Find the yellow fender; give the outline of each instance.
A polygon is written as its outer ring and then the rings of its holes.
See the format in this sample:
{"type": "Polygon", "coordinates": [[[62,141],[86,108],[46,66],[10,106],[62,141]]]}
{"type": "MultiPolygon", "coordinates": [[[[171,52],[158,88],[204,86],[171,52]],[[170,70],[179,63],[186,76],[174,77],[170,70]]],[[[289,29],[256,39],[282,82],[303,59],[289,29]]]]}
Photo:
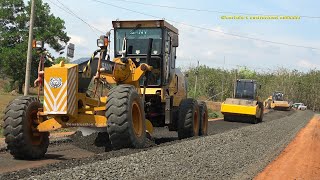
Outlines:
{"type": "Polygon", "coordinates": [[[147,119],[145,120],[146,126],[146,130],[149,134],[153,134],[154,129],[152,123],[147,119]]]}

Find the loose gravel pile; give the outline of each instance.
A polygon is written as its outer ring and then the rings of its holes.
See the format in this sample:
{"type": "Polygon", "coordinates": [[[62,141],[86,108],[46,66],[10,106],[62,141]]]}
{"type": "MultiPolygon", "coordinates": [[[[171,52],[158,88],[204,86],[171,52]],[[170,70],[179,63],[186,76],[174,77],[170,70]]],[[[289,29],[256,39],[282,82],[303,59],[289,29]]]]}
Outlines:
{"type": "Polygon", "coordinates": [[[143,151],[133,154],[108,159],[96,162],[92,162],[75,167],[56,171],[48,171],[42,175],[29,177],[32,179],[82,179],[86,178],[95,179],[99,179],[103,178],[108,179],[251,179],[279,154],[282,150],[293,138],[300,129],[305,126],[309,119],[313,116],[313,112],[309,111],[299,111],[292,116],[286,116],[276,120],[268,121],[255,125],[242,127],[222,133],[209,136],[202,138],[198,138],[180,142],[175,144],[153,148],[147,151],[143,151]]]}

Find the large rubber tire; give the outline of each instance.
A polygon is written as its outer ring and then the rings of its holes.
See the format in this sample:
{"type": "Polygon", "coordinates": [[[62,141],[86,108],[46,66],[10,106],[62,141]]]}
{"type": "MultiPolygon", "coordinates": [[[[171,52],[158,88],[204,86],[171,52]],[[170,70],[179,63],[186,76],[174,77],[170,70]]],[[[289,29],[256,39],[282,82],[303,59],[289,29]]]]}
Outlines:
{"type": "Polygon", "coordinates": [[[178,135],[179,139],[189,138],[190,137],[197,136],[199,135],[200,117],[199,107],[197,101],[193,99],[189,98],[188,99],[184,99],[181,103],[179,108],[179,112],[178,131],[178,135]]]}
{"type": "Polygon", "coordinates": [[[146,135],[145,114],[141,99],[134,86],[130,85],[118,85],[109,91],[108,96],[106,108],[107,126],[107,131],[109,135],[109,138],[114,149],[118,149],[130,147],[135,148],[144,148],[146,140],[146,135]]]}
{"type": "Polygon", "coordinates": [[[264,113],[264,106],[262,102],[259,103],[259,108],[261,109],[259,118],[257,120],[258,124],[259,123],[263,121],[264,113]]]}
{"type": "Polygon", "coordinates": [[[201,101],[199,103],[200,120],[200,127],[199,134],[200,136],[204,136],[208,134],[208,112],[207,107],[205,102],[201,101]]]}
{"type": "Polygon", "coordinates": [[[33,97],[19,97],[11,102],[7,107],[5,111],[4,120],[4,130],[5,142],[7,143],[7,147],[11,154],[17,159],[29,159],[27,160],[35,159],[39,159],[43,158],[47,150],[49,143],[49,132],[38,132],[36,128],[38,124],[36,121],[37,117],[38,108],[42,108],[42,105],[37,98],[33,97]]]}

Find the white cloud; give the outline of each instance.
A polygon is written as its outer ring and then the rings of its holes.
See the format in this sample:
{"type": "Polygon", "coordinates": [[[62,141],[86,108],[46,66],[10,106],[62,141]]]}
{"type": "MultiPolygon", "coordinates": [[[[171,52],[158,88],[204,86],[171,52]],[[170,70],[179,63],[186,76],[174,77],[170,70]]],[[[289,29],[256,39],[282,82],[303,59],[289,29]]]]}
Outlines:
{"type": "Polygon", "coordinates": [[[84,37],[72,34],[69,34],[69,35],[71,39],[70,38],[70,43],[76,44],[79,45],[83,45],[87,43],[88,42],[87,39],[84,38],[84,37]]]}
{"type": "Polygon", "coordinates": [[[93,27],[99,30],[98,32],[97,30],[97,33],[103,35],[100,33],[104,32],[102,33],[107,33],[109,30],[113,28],[112,25],[112,20],[113,20],[115,19],[105,18],[106,17],[98,19],[97,19],[89,23],[93,26],[93,27]],[[101,31],[103,32],[100,32],[101,31]]]}
{"type": "Polygon", "coordinates": [[[304,59],[302,61],[301,59],[298,63],[298,66],[305,68],[311,69],[320,68],[320,64],[312,63],[311,61],[304,59]]]}
{"type": "MultiPolygon", "coordinates": [[[[180,45],[177,51],[177,64],[181,66],[192,63],[194,66],[199,59],[201,64],[205,64],[212,67],[223,67],[223,58],[226,57],[226,67],[233,68],[237,65],[246,66],[253,68],[256,67],[259,69],[275,69],[279,67],[302,70],[303,71],[308,70],[307,67],[315,67],[314,64],[310,64],[304,63],[301,67],[300,59],[308,59],[312,62],[316,62],[319,58],[319,51],[301,48],[292,47],[274,44],[237,37],[231,36],[221,33],[203,30],[181,25],[175,25],[179,30],[180,35],[179,39],[180,41],[180,45]]],[[[310,41],[299,37],[292,37],[283,35],[282,33],[262,36],[256,33],[250,34],[243,33],[238,30],[239,32],[228,31],[220,26],[213,26],[211,29],[221,32],[236,34],[264,39],[272,41],[286,42],[292,44],[297,44],[316,47],[320,47],[320,43],[315,40],[310,41]]],[[[209,25],[200,25],[204,27],[209,27],[209,25]]]]}

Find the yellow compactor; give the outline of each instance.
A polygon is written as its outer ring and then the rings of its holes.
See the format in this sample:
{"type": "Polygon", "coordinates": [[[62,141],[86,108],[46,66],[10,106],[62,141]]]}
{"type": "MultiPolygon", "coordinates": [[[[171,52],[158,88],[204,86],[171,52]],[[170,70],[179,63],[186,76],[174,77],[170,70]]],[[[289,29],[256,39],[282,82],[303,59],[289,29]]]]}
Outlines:
{"type": "Polygon", "coordinates": [[[284,94],[281,92],[277,91],[273,93],[272,97],[272,101],[270,101],[270,108],[276,110],[285,110],[289,111],[290,110],[290,106],[289,102],[284,99],[284,94]]]}
{"type": "MultiPolygon", "coordinates": [[[[49,132],[63,128],[74,127],[84,127],[104,132],[106,140],[110,141],[112,146],[116,149],[128,147],[135,148],[143,148],[146,142],[147,134],[152,136],[153,128],[167,126],[170,131],[177,131],[179,139],[207,134],[208,117],[206,104],[187,97],[187,86],[185,77],[176,66],[176,50],[178,46],[178,29],[163,20],[142,20],[138,21],[113,21],[114,35],[114,60],[109,60],[110,34],[103,35],[96,41],[99,49],[95,51],[92,57],[83,67],[78,64],[63,64],[65,62],[44,68],[44,59],[42,58],[39,64],[39,76],[35,84],[44,89],[44,102],[40,102],[40,97],[21,97],[14,100],[7,106],[4,118],[4,134],[8,149],[15,158],[22,159],[38,159],[44,157],[49,144],[49,132]],[[92,92],[88,88],[91,80],[94,84],[92,92]],[[99,58],[94,57],[99,54],[99,58]]],[[[35,46],[42,55],[45,51],[42,43],[35,42],[35,46]]]]}
{"type": "Polygon", "coordinates": [[[228,98],[222,103],[221,108],[221,112],[224,116],[224,120],[227,121],[239,121],[248,122],[248,121],[255,124],[259,122],[262,122],[263,118],[263,113],[264,107],[263,103],[258,96],[258,89],[260,89],[260,87],[255,80],[242,79],[238,79],[236,82],[235,87],[234,98],[228,98]]]}

